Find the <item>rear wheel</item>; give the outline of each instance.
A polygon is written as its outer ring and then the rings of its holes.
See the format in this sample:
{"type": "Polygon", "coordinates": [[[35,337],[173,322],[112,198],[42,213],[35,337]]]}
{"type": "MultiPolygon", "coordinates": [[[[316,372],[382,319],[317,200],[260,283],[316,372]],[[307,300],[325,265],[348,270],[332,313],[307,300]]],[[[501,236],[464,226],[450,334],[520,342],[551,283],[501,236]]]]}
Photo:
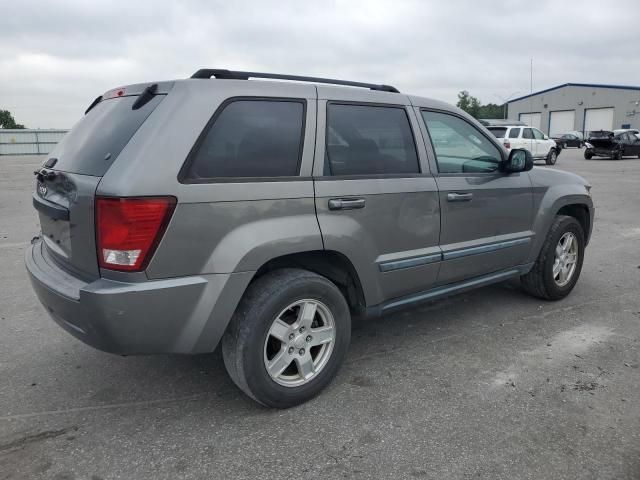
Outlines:
{"type": "Polygon", "coordinates": [[[278,408],[287,408],[309,400],[327,386],[339,368],[346,354],[350,339],[351,321],[349,309],[344,297],[338,288],[326,278],[306,270],[294,269],[281,269],[266,274],[255,281],[247,290],[223,338],[222,347],[224,362],[230,377],[242,391],[262,405],[278,408]]]}
{"type": "Polygon", "coordinates": [[[584,239],[584,234],[581,224],[573,217],[560,215],[556,217],[553,223],[536,261],[530,272],[521,277],[522,287],[531,295],[547,300],[558,300],[568,295],[574,287],[579,277],[583,261],[585,244],[584,239]]]}
{"type": "Polygon", "coordinates": [[[546,160],[546,164],[549,165],[553,165],[556,163],[557,159],[557,153],[555,149],[551,149],[548,154],[546,160]]]}
{"type": "Polygon", "coordinates": [[[616,160],[621,160],[623,156],[623,152],[620,150],[616,150],[613,155],[612,158],[616,160]]]}

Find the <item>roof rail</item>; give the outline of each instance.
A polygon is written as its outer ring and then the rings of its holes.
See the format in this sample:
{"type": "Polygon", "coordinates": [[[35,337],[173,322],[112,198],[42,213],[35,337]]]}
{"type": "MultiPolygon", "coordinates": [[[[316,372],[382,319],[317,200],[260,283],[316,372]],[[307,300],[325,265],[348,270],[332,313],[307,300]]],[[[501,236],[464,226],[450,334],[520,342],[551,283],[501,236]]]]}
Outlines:
{"type": "Polygon", "coordinates": [[[247,80],[250,78],[256,78],[297,81],[340,85],[367,88],[373,90],[385,91],[389,92],[400,93],[395,87],[388,85],[382,85],[359,82],[322,78],[282,74],[251,72],[237,71],[232,71],[224,69],[200,69],[193,74],[190,78],[199,79],[207,79],[214,77],[217,79],[224,79],[247,80]]]}

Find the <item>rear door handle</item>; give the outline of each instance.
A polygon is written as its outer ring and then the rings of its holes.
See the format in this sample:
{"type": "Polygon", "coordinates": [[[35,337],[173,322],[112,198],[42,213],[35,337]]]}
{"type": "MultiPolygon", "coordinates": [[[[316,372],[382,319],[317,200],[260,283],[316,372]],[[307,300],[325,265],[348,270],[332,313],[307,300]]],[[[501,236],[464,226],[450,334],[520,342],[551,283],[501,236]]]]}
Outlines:
{"type": "Polygon", "coordinates": [[[458,202],[471,201],[473,197],[473,193],[448,193],[447,196],[447,200],[450,202],[458,202]]]}
{"type": "Polygon", "coordinates": [[[340,210],[361,209],[365,207],[365,198],[337,198],[335,199],[330,199],[328,203],[329,210],[340,210]]]}

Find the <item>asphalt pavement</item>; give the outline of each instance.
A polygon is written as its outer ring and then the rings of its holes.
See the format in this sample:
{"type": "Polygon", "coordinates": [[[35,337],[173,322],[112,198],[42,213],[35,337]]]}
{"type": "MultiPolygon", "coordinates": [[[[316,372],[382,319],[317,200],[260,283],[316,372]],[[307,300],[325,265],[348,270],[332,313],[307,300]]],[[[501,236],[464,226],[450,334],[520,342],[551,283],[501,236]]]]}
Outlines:
{"type": "Polygon", "coordinates": [[[219,352],[198,356],[119,357],[94,350],[68,335],[50,320],[32,292],[24,267],[24,251],[39,227],[30,201],[35,182],[32,173],[43,157],[0,157],[0,479],[269,479],[273,478],[436,479],[480,478],[497,479],[640,479],[640,159],[584,161],[580,149],[563,150],[555,168],[579,173],[591,182],[596,211],[595,227],[579,282],[570,297],[558,302],[544,302],[523,294],[514,282],[488,287],[433,303],[411,311],[356,324],[347,362],[326,392],[302,406],[282,411],[262,408],[245,397],[227,377],[219,352]]]}

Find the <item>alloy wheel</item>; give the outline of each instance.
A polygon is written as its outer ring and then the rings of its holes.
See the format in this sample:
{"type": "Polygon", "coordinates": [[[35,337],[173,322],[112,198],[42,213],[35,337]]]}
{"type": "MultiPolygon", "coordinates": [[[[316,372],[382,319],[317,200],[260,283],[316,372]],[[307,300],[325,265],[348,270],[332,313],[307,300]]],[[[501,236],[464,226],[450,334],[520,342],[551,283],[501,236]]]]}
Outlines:
{"type": "Polygon", "coordinates": [[[578,242],[574,233],[570,232],[566,232],[560,239],[555,250],[555,255],[552,272],[555,283],[560,287],[566,286],[571,280],[576,270],[578,255],[578,242]]]}
{"type": "Polygon", "coordinates": [[[316,299],[304,299],[295,302],[286,307],[274,320],[268,332],[264,347],[264,365],[271,378],[280,385],[287,387],[298,387],[307,383],[317,376],[327,364],[332,353],[335,341],[335,323],[333,315],[326,305],[316,299]]]}

